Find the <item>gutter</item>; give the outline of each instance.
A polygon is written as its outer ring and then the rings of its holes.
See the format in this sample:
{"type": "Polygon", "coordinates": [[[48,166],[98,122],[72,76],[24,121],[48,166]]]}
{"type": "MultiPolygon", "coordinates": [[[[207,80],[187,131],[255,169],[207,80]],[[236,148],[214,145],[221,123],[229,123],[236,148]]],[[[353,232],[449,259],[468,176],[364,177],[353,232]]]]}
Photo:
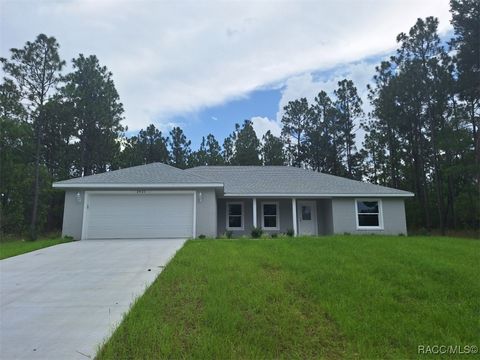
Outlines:
{"type": "Polygon", "coordinates": [[[333,194],[304,194],[294,193],[290,194],[280,193],[263,193],[253,194],[225,193],[223,197],[262,197],[266,198],[270,197],[283,198],[317,198],[321,197],[323,198],[344,197],[349,198],[354,197],[361,198],[373,198],[378,197],[382,198],[387,197],[415,197],[414,193],[408,192],[403,193],[405,194],[381,193],[374,193],[360,194],[356,193],[344,194],[346,193],[340,194],[339,193],[333,194]]]}
{"type": "Polygon", "coordinates": [[[160,189],[183,188],[223,188],[223,183],[206,183],[200,184],[196,183],[186,184],[171,183],[159,184],[102,184],[95,183],[81,184],[77,183],[67,184],[57,183],[59,182],[51,184],[53,188],[62,189],[90,189],[94,188],[101,189],[160,189]]]}

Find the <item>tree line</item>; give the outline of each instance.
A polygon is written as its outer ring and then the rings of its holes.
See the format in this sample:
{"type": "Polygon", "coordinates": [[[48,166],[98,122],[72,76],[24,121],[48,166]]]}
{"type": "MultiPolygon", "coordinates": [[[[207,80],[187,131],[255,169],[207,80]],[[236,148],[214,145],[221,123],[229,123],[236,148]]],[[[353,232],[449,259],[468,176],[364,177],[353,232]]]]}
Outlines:
{"type": "Polygon", "coordinates": [[[95,55],[88,56],[80,55],[71,62],[71,73],[63,74],[66,63],[59,55],[59,45],[56,39],[42,34],[19,49],[11,49],[10,58],[0,58],[5,75],[0,87],[0,233],[28,233],[35,240],[37,233],[61,229],[63,208],[63,192],[52,189],[51,184],[56,181],[154,162],[163,162],[181,168],[205,165],[291,165],[411,191],[417,196],[407,202],[408,224],[413,227],[438,228],[443,232],[448,228],[478,228],[480,224],[480,138],[478,130],[480,119],[480,2],[473,0],[451,0],[454,36],[445,44],[438,35],[438,20],[432,17],[418,20],[408,33],[400,33],[397,38],[398,48],[394,56],[378,65],[372,82],[368,87],[368,99],[373,110],[366,114],[355,84],[349,79],[339,80],[337,88],[331,95],[321,90],[310,104],[305,97],[291,101],[283,109],[281,136],[276,137],[269,131],[259,140],[249,119],[237,125],[221,144],[212,133],[203,137],[197,150],[192,149],[191,142],[179,126],[165,133],[152,124],[131,137],[126,136],[127,128],[122,125],[124,110],[110,72],[95,55]],[[356,134],[360,128],[366,134],[361,148],[357,148],[356,134]]]}

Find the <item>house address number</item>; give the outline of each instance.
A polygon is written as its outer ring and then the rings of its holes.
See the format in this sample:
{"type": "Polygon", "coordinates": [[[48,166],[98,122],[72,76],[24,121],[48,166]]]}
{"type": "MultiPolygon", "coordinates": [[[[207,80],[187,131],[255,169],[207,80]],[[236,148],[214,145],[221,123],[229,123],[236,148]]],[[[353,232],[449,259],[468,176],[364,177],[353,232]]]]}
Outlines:
{"type": "Polygon", "coordinates": [[[137,190],[137,194],[145,194],[146,192],[146,190],[137,190]]]}

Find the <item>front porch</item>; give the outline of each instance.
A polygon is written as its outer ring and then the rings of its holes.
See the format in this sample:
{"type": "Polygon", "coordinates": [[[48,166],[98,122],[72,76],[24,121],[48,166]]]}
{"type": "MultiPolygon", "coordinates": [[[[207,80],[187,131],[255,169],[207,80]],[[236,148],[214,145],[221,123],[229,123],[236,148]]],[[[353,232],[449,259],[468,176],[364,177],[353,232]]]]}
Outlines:
{"type": "Polygon", "coordinates": [[[236,198],[217,198],[217,234],[221,235],[228,231],[232,231],[234,236],[240,236],[245,235],[250,236],[252,229],[256,227],[261,228],[267,233],[285,233],[291,229],[295,236],[300,235],[326,235],[333,234],[332,200],[327,198],[236,198]]]}

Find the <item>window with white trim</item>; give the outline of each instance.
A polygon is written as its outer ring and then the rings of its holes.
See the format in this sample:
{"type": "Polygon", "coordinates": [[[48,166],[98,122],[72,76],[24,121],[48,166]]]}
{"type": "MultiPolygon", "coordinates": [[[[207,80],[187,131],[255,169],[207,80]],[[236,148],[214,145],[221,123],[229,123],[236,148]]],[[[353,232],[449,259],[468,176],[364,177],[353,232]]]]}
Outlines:
{"type": "Polygon", "coordinates": [[[262,205],[262,228],[269,230],[279,230],[279,206],[278,202],[263,202],[262,205]]]}
{"type": "Polygon", "coordinates": [[[239,230],[243,229],[243,203],[239,202],[228,202],[227,205],[226,214],[227,212],[227,229],[234,230],[239,230]]]}
{"type": "Polygon", "coordinates": [[[383,227],[382,220],[382,216],[381,212],[382,210],[382,206],[381,201],[377,200],[356,200],[357,227],[360,229],[380,229],[383,227]]]}

